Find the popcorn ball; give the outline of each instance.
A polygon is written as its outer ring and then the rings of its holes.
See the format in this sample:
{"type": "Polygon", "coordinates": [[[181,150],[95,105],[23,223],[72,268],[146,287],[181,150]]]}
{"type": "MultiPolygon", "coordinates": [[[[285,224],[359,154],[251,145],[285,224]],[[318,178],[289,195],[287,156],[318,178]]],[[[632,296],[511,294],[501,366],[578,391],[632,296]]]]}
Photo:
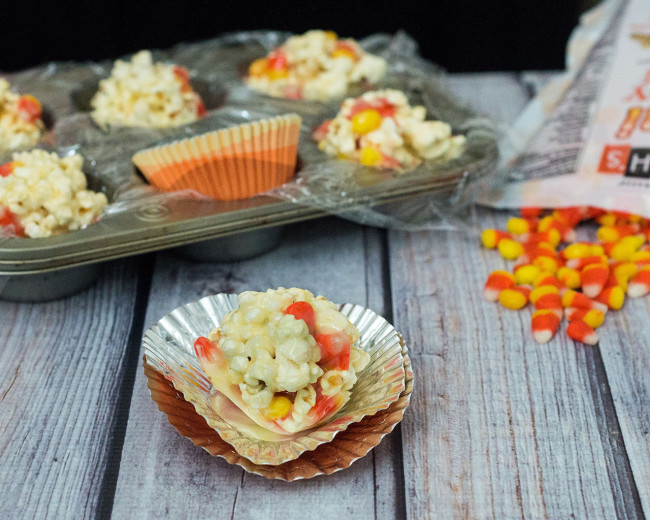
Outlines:
{"type": "Polygon", "coordinates": [[[316,297],[308,291],[296,288],[280,289],[263,292],[245,292],[239,295],[239,307],[222,318],[220,328],[212,332],[209,339],[202,337],[195,342],[195,350],[200,363],[214,387],[228,398],[258,424],[276,433],[289,434],[308,429],[329,417],[347,402],[358,373],[369,363],[369,354],[353,346],[359,338],[359,331],[338,309],[336,305],[321,296],[316,297]]]}
{"type": "Polygon", "coordinates": [[[650,293],[650,246],[646,243],[650,236],[650,221],[639,216],[621,212],[609,212],[589,207],[568,207],[554,210],[545,215],[541,208],[522,208],[520,217],[512,217],[507,224],[507,231],[487,229],[482,232],[481,241],[484,247],[497,250],[505,260],[517,260],[512,272],[497,270],[490,274],[483,289],[483,297],[490,302],[498,301],[509,309],[521,309],[530,301],[537,310],[532,314],[531,327],[534,339],[540,343],[549,342],[564,316],[568,320],[567,335],[576,341],[591,345],[598,343],[598,335],[595,330],[603,324],[607,312],[621,309],[627,296],[637,298],[650,293]],[[596,242],[575,242],[575,227],[581,222],[595,219],[601,225],[596,234],[596,242]],[[561,242],[567,245],[558,251],[561,242]],[[534,288],[531,292],[528,288],[530,283],[534,288]]]}
{"type": "Polygon", "coordinates": [[[354,39],[340,39],[333,31],[311,30],[302,35],[290,37],[283,45],[275,49],[265,57],[255,60],[249,67],[246,84],[255,90],[276,97],[295,99],[322,100],[344,96],[351,85],[360,84],[363,80],[374,84],[386,74],[386,62],[382,58],[369,54],[362,50],[354,39]]]}
{"type": "Polygon", "coordinates": [[[329,155],[374,167],[394,169],[399,171],[414,168],[424,160],[448,161],[461,155],[465,147],[465,136],[452,134],[450,125],[440,121],[425,120],[426,110],[424,106],[410,106],[404,93],[398,90],[387,89],[368,92],[357,98],[349,98],[345,100],[335,118],[324,122],[314,133],[319,148],[329,155]]]}
{"type": "Polygon", "coordinates": [[[0,166],[0,234],[29,237],[34,238],[47,237],[83,228],[96,220],[103,211],[108,201],[104,194],[87,190],[87,181],[82,169],[83,158],[78,154],[62,158],[54,153],[49,153],[43,150],[34,150],[30,152],[17,152],[12,155],[13,161],[0,166]]]}
{"type": "Polygon", "coordinates": [[[33,147],[40,139],[45,129],[42,119],[42,108],[40,102],[34,97],[30,95],[19,95],[11,92],[9,83],[5,79],[0,79],[0,151],[11,151],[33,147]]]}
{"type": "Polygon", "coordinates": [[[100,81],[98,90],[91,101],[93,119],[101,126],[112,125],[134,127],[154,127],[159,128],[176,126],[194,122],[205,114],[206,109],[199,95],[190,86],[188,69],[177,66],[153,62],[150,51],[140,51],[134,55],[130,61],[117,60],[114,64],[110,77],[100,81]]]}

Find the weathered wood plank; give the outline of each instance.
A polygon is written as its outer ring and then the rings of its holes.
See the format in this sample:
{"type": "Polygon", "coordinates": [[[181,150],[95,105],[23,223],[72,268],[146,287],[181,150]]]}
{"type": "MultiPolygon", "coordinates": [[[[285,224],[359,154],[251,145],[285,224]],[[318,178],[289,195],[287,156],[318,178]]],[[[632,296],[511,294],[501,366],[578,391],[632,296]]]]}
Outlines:
{"type": "Polygon", "coordinates": [[[600,340],[599,348],[616,412],[616,416],[636,485],[641,503],[646,516],[650,516],[650,381],[648,377],[650,370],[650,338],[648,334],[648,318],[650,314],[650,301],[647,297],[639,300],[628,299],[621,311],[608,314],[607,322],[599,331],[600,340]]]}
{"type": "Polygon", "coordinates": [[[39,304],[21,304],[0,302],[0,329],[3,335],[3,345],[0,351],[0,488],[0,518],[91,518],[96,514],[111,444],[117,398],[120,391],[127,355],[127,341],[131,328],[137,289],[136,261],[124,261],[108,266],[96,286],[78,295],[55,302],[39,304]]]}
{"type": "MultiPolygon", "coordinates": [[[[611,416],[606,427],[611,434],[610,441],[613,446],[611,456],[618,466],[629,465],[635,482],[627,482],[622,474],[620,483],[617,478],[612,483],[613,488],[629,496],[637,493],[646,515],[650,514],[650,423],[650,385],[646,376],[650,368],[650,342],[642,331],[646,330],[650,306],[648,299],[628,300],[621,312],[609,314],[606,325],[599,330],[600,342],[596,353],[586,350],[586,360],[593,369],[592,373],[598,385],[604,388],[602,417],[611,416]],[[599,370],[601,363],[605,371],[599,370]]],[[[529,87],[533,95],[550,80],[557,76],[557,72],[542,72],[522,73],[522,79],[529,87]]]]}
{"type": "MultiPolygon", "coordinates": [[[[590,518],[625,517],[625,507],[616,500],[610,485],[608,459],[599,428],[590,379],[582,350],[560,333],[549,345],[536,345],[529,332],[530,311],[511,312],[481,299],[482,284],[491,270],[505,266],[496,253],[480,249],[475,239],[450,233],[391,234],[391,275],[395,321],[405,334],[413,355],[416,380],[411,412],[402,424],[408,513],[411,518],[461,517],[482,518],[590,518]]],[[[504,221],[488,212],[479,213],[482,226],[502,226],[504,221]]]]}
{"type": "MultiPolygon", "coordinates": [[[[569,517],[634,518],[642,515],[624,492],[634,487],[624,469],[620,478],[609,478],[619,470],[602,416],[601,392],[594,382],[585,350],[560,335],[549,345],[538,346],[529,334],[530,311],[512,312],[481,300],[480,291],[489,271],[506,266],[497,254],[479,249],[477,238],[451,233],[389,233],[392,294],[396,325],[403,330],[412,349],[416,379],[412,409],[402,425],[408,515],[413,518],[469,517],[474,518],[565,518],[569,517]]],[[[505,123],[512,121],[527,101],[528,92],[513,75],[470,75],[450,77],[451,90],[478,109],[505,123]]],[[[476,223],[478,227],[504,227],[505,217],[487,210],[480,210],[476,223]]]]}
{"type": "MultiPolygon", "coordinates": [[[[395,486],[401,472],[401,460],[390,436],[370,454],[346,470],[327,477],[289,483],[265,480],[210,456],[179,436],[150,400],[143,374],[139,370],[136,380],[113,511],[114,518],[166,518],[208,516],[218,518],[304,518],[307,511],[319,511],[333,517],[380,518],[397,518],[403,509],[402,494],[395,486]]],[[[279,248],[264,256],[246,261],[228,264],[202,264],[184,261],[167,254],[160,255],[156,266],[146,320],[147,327],[179,305],[213,293],[265,289],[280,286],[299,286],[325,295],[333,301],[361,303],[385,314],[382,278],[382,254],[381,233],[333,218],[290,226],[279,248]]]]}

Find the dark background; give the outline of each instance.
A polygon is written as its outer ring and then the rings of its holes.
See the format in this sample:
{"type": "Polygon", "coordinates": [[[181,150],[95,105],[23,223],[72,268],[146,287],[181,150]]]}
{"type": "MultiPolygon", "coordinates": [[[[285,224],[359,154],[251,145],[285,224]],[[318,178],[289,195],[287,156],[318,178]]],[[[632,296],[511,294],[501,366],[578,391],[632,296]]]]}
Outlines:
{"type": "Polygon", "coordinates": [[[151,2],[97,0],[93,2],[3,0],[0,12],[3,48],[0,54],[0,70],[18,70],[53,60],[97,60],[116,57],[141,49],[166,48],[180,42],[202,40],[233,30],[277,29],[300,33],[312,28],[332,29],[342,36],[362,37],[374,32],[393,32],[402,28],[418,41],[423,55],[452,72],[463,71],[554,69],[563,68],[565,44],[582,11],[594,4],[596,0],[484,0],[429,1],[406,0],[391,2],[356,2],[349,0],[287,2],[273,1],[268,2],[203,0],[162,0],[151,2]]]}

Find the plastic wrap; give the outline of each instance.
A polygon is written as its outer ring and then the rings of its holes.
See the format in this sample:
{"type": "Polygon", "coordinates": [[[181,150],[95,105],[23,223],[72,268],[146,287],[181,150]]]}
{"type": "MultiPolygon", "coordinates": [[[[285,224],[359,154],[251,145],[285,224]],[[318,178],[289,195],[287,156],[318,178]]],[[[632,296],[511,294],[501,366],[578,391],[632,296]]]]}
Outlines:
{"type": "MultiPolygon", "coordinates": [[[[418,56],[416,43],[404,33],[373,35],[359,42],[366,51],[387,59],[388,67],[385,79],[371,88],[395,88],[405,92],[411,104],[423,104],[427,110],[427,119],[438,119],[451,124],[454,133],[464,133],[467,138],[466,150],[460,157],[446,163],[427,162],[402,175],[331,158],[319,150],[311,135],[313,129],[336,114],[343,99],[320,102],[272,98],[249,89],[242,81],[248,65],[254,59],[265,55],[288,37],[288,33],[266,31],[227,34],[212,40],[179,45],[167,51],[154,51],[154,59],[184,66],[190,71],[193,86],[206,102],[208,114],[197,122],[176,128],[160,129],[114,127],[102,130],[89,114],[89,102],[101,78],[109,76],[112,62],[81,64],[59,63],[12,75],[8,78],[17,92],[34,94],[43,104],[49,129],[41,146],[65,154],[76,152],[82,154],[90,188],[103,191],[109,198],[108,215],[134,210],[145,201],[203,197],[193,192],[162,193],[147,184],[132,165],[131,156],[144,148],[235,124],[290,112],[298,113],[303,120],[299,150],[299,167],[295,180],[267,193],[274,197],[313,207],[360,223],[387,228],[412,229],[447,227],[466,211],[467,206],[484,187],[486,175],[494,167],[498,156],[495,133],[490,123],[457,103],[441,85],[441,70],[418,56]],[[397,198],[409,198],[408,203],[383,203],[386,190],[392,190],[397,198]]],[[[360,90],[347,93],[351,96],[362,94],[360,90]]]]}

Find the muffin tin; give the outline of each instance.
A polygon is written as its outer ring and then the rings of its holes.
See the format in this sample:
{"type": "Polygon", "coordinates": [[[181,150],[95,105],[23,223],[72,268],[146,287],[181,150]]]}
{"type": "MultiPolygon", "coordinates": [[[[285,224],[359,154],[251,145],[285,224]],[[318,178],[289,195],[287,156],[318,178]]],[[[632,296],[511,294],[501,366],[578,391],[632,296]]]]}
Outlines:
{"type": "MultiPolygon", "coordinates": [[[[374,88],[398,88],[406,92],[412,103],[425,104],[429,117],[445,121],[467,136],[467,148],[461,157],[444,164],[426,164],[404,175],[397,175],[326,157],[311,138],[311,132],[324,120],[336,115],[341,99],[325,103],[276,99],[251,91],[241,83],[241,72],[252,58],[263,55],[288,35],[275,32],[234,33],[215,40],[180,46],[154,57],[189,68],[194,86],[205,96],[211,111],[198,122],[172,129],[112,128],[101,130],[87,112],[88,102],[99,80],[108,74],[111,64],[52,64],[7,78],[18,91],[31,93],[39,99],[51,120],[47,146],[60,153],[80,152],[86,159],[84,167],[92,189],[104,191],[110,200],[108,211],[98,222],[82,230],[43,239],[0,239],[0,299],[36,301],[62,297],[86,287],[96,278],[101,262],[161,249],[179,248],[182,255],[205,261],[227,261],[260,254],[278,244],[284,224],[335,214],[371,225],[400,227],[404,218],[397,201],[416,197],[423,206],[435,199],[450,208],[462,208],[458,201],[469,200],[498,160],[496,135],[489,123],[455,101],[438,83],[434,67],[418,57],[412,41],[402,34],[371,36],[360,43],[370,52],[381,55],[390,63],[387,78],[374,88]],[[163,194],[148,186],[132,164],[131,156],[141,149],[223,127],[289,112],[298,113],[303,119],[296,180],[266,194],[239,201],[217,201],[189,193],[163,194]],[[389,216],[377,219],[372,207],[386,208],[389,216]]],[[[421,216],[410,201],[407,214],[416,223],[421,216]]]]}

